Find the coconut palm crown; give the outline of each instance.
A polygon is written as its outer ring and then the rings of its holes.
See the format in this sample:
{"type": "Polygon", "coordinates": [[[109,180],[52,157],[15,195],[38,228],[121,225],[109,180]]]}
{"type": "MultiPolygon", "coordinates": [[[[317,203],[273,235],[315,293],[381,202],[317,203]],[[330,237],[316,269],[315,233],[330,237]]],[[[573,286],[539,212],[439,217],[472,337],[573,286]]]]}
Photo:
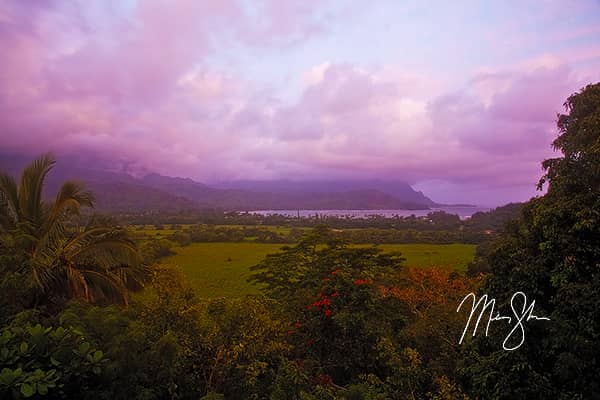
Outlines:
{"type": "Polygon", "coordinates": [[[36,159],[27,166],[22,173],[19,184],[8,174],[0,173],[0,245],[25,253],[26,264],[20,267],[28,278],[28,285],[34,293],[35,304],[75,298],[89,302],[115,302],[127,304],[130,291],[140,289],[147,275],[147,269],[141,264],[136,246],[127,236],[126,231],[120,228],[95,226],[93,217],[83,227],[76,223],[83,209],[91,209],[94,205],[94,196],[83,184],[72,181],[63,182],[53,202],[43,200],[44,182],[55,164],[54,158],[47,154],[36,159]]]}

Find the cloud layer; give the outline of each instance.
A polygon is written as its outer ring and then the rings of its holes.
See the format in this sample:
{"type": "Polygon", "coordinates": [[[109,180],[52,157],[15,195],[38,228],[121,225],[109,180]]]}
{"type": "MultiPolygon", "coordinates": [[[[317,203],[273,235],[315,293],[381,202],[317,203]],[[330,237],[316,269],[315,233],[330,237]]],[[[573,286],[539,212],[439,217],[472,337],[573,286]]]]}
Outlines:
{"type": "MultiPolygon", "coordinates": [[[[592,27],[553,32],[560,51],[545,48],[533,33],[526,38],[538,47],[526,57],[492,65],[473,64],[459,73],[446,71],[444,64],[421,69],[407,67],[391,57],[389,63],[360,63],[360,48],[356,60],[337,59],[333,48],[328,59],[314,60],[300,56],[343,33],[343,17],[353,22],[362,11],[319,2],[265,0],[259,3],[231,0],[215,2],[142,0],[135,2],[24,2],[15,0],[0,3],[0,45],[4,55],[0,78],[0,150],[38,152],[51,149],[59,153],[83,153],[137,170],[148,170],[205,180],[236,178],[401,178],[435,194],[441,201],[473,198],[486,204],[499,199],[490,189],[502,190],[504,200],[521,200],[533,193],[541,159],[551,156],[550,143],[556,135],[554,121],[567,95],[600,76],[595,72],[600,58],[600,48],[584,41],[600,36],[592,27]],[[270,62],[275,76],[296,58],[308,65],[286,85],[268,84],[241,61],[249,54],[255,62],[270,62]]],[[[588,14],[592,6],[582,3],[581,9],[588,14]]]]}

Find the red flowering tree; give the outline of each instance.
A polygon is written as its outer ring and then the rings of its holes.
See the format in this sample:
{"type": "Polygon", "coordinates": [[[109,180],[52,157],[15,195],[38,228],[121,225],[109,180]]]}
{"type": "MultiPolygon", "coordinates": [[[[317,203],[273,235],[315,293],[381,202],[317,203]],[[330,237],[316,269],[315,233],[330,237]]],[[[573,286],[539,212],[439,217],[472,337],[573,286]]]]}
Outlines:
{"type": "Polygon", "coordinates": [[[387,296],[394,297],[403,303],[408,309],[409,324],[402,330],[401,338],[418,352],[425,367],[440,380],[451,384],[457,380],[456,373],[461,346],[458,342],[458,338],[464,326],[464,316],[456,312],[457,306],[467,293],[476,291],[481,279],[468,277],[443,267],[430,267],[426,268],[407,268],[403,270],[401,278],[393,287],[382,289],[382,293],[387,296]]]}
{"type": "Polygon", "coordinates": [[[308,236],[296,246],[285,249],[280,253],[269,256],[254,268],[253,281],[263,284],[267,294],[281,302],[286,309],[290,319],[290,324],[287,333],[289,340],[295,345],[296,357],[303,360],[317,381],[319,376],[331,376],[331,384],[345,384],[358,376],[385,368],[380,362],[377,349],[382,339],[394,337],[405,322],[403,304],[394,296],[384,296],[381,288],[387,286],[400,272],[402,260],[399,254],[382,253],[377,247],[348,247],[343,243],[333,240],[327,230],[320,229],[308,236]]]}

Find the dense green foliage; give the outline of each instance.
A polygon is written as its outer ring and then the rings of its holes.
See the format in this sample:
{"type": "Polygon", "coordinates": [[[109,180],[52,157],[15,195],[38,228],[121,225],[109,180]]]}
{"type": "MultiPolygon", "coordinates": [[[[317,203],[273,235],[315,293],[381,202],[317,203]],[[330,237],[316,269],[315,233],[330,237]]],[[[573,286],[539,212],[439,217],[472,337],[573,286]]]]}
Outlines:
{"type": "MultiPolygon", "coordinates": [[[[128,308],[72,302],[57,314],[48,315],[26,312],[12,316],[13,324],[39,323],[43,332],[66,331],[77,333],[73,338],[84,338],[90,345],[84,361],[96,363],[80,369],[85,382],[57,380],[47,384],[47,398],[150,399],[176,398],[193,399],[220,394],[231,399],[262,398],[350,399],[359,398],[408,398],[408,393],[420,396],[448,391],[460,393],[453,376],[451,364],[426,351],[429,344],[415,340],[411,328],[418,321],[411,309],[411,297],[383,289],[412,287],[411,281],[402,275],[401,258],[372,247],[350,248],[331,240],[326,231],[316,231],[298,244],[270,257],[258,265],[256,279],[261,280],[263,268],[271,269],[273,282],[282,282],[289,277],[288,265],[295,265],[293,283],[286,289],[284,283],[276,290],[265,281],[267,297],[245,297],[237,299],[200,299],[179,270],[158,265],[153,267],[153,278],[144,292],[133,299],[128,308]]],[[[43,351],[39,370],[66,378],[68,372],[60,370],[43,351]]],[[[429,319],[434,333],[449,323],[440,316],[449,310],[445,307],[429,319]]],[[[13,398],[25,397],[20,391],[14,391],[13,398]]],[[[23,381],[14,381],[13,388],[19,389],[23,381]]],[[[442,277],[444,281],[455,281],[446,273],[442,277]]],[[[72,349],[79,349],[80,343],[71,343],[72,349]]]]}
{"type": "MultiPolygon", "coordinates": [[[[142,239],[153,240],[166,239],[181,246],[185,246],[191,243],[234,242],[248,241],[262,243],[277,243],[286,244],[297,243],[309,228],[273,229],[266,227],[191,225],[178,230],[159,230],[155,229],[134,231],[134,235],[142,239]]],[[[394,244],[423,243],[438,244],[461,243],[479,243],[489,238],[491,232],[485,233],[472,231],[458,228],[453,230],[430,230],[383,228],[353,228],[349,229],[337,229],[334,233],[339,239],[350,243],[361,244],[383,243],[394,244]]]]}
{"type": "Polygon", "coordinates": [[[38,324],[34,325],[4,327],[0,332],[0,363],[2,367],[0,371],[0,394],[1,398],[43,396],[51,394],[66,398],[71,398],[94,389],[99,383],[99,377],[106,362],[103,352],[92,347],[80,331],[70,328],[66,329],[62,327],[55,328],[49,327],[45,328],[38,324]]]}
{"type": "Polygon", "coordinates": [[[374,215],[367,218],[328,216],[319,216],[296,218],[280,215],[264,215],[241,213],[179,214],[175,215],[155,214],[134,216],[130,215],[117,216],[125,225],[142,227],[150,225],[155,229],[138,229],[137,233],[145,233],[151,237],[158,236],[169,239],[182,245],[191,242],[227,242],[254,241],[266,243],[297,243],[307,229],[325,226],[335,229],[340,238],[352,243],[480,243],[486,241],[496,234],[502,231],[506,222],[517,218],[522,204],[510,204],[487,212],[478,212],[469,219],[461,221],[458,216],[440,211],[431,212],[427,216],[387,217],[374,215]],[[165,225],[164,221],[170,221],[169,225],[165,225]]]}
{"type": "Polygon", "coordinates": [[[29,302],[33,305],[56,304],[72,298],[80,298],[86,301],[120,301],[126,304],[128,290],[139,288],[144,276],[145,270],[139,263],[137,250],[133,242],[127,238],[125,231],[95,225],[93,219],[83,226],[72,225],[82,208],[93,207],[93,195],[77,182],[65,182],[61,187],[54,202],[45,202],[42,198],[44,183],[55,162],[52,157],[45,155],[34,161],[24,169],[19,185],[10,175],[0,173],[0,246],[3,254],[12,254],[20,257],[19,262],[11,265],[4,261],[5,278],[20,277],[25,279],[23,294],[27,294],[29,302]]]}
{"type": "Polygon", "coordinates": [[[506,332],[473,343],[471,356],[465,358],[465,374],[474,393],[485,398],[504,399],[588,399],[600,397],[600,310],[597,301],[600,291],[600,83],[588,87],[566,100],[567,114],[559,116],[558,125],[561,134],[554,143],[554,148],[562,153],[561,157],[547,160],[543,163],[546,173],[539,185],[547,185],[547,193],[543,196],[533,199],[524,207],[522,216],[490,250],[487,259],[488,269],[492,272],[482,289],[506,303],[515,291],[520,290],[536,300],[536,314],[551,317],[549,322],[528,324],[526,342],[518,351],[510,352],[503,351],[497,342],[506,332]]]}
{"type": "Polygon", "coordinates": [[[414,275],[402,267],[403,259],[399,253],[384,253],[376,247],[348,247],[327,232],[315,231],[296,246],[270,256],[253,268],[256,272],[252,279],[264,285],[266,293],[280,303],[291,324],[287,334],[292,345],[295,362],[293,373],[310,378],[329,389],[329,394],[317,393],[306,383],[289,387],[287,398],[302,398],[303,393],[313,393],[314,398],[371,398],[394,399],[435,397],[449,390],[455,398],[462,398],[460,390],[453,381],[456,356],[460,350],[456,343],[448,345],[448,333],[458,328],[460,323],[451,312],[457,298],[476,283],[440,269],[429,269],[414,275]],[[439,343],[444,343],[445,352],[430,352],[432,344],[414,334],[417,324],[439,343]],[[437,296],[430,301],[438,307],[422,307],[417,303],[424,293],[417,290],[427,283],[437,296]]]}

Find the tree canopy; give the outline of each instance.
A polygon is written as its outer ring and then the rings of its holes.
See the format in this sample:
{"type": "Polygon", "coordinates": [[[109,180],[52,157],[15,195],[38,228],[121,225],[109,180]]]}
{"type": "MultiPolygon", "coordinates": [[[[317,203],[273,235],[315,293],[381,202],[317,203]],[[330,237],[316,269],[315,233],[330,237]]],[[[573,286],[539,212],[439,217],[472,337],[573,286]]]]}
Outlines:
{"type": "Polygon", "coordinates": [[[530,201],[523,209],[521,217],[497,243],[487,257],[491,273],[482,288],[482,292],[507,302],[515,291],[522,291],[536,301],[536,311],[552,320],[542,324],[528,324],[525,345],[517,351],[508,353],[489,343],[492,339],[476,341],[472,353],[465,358],[465,371],[474,392],[487,398],[509,399],[522,398],[599,398],[600,386],[597,378],[600,367],[600,308],[597,303],[600,293],[600,84],[588,86],[569,97],[565,104],[566,113],[559,115],[557,123],[560,135],[552,144],[561,156],[543,161],[544,174],[539,183],[540,187],[547,185],[547,193],[530,201]]]}
{"type": "Polygon", "coordinates": [[[139,289],[147,272],[140,262],[136,245],[127,236],[125,231],[116,227],[96,226],[92,217],[81,227],[77,222],[77,217],[81,216],[82,210],[93,208],[94,196],[80,182],[68,181],[63,183],[53,201],[45,201],[44,196],[44,184],[56,161],[51,155],[44,155],[31,162],[24,170],[18,184],[12,176],[4,173],[0,174],[0,246],[22,257],[14,261],[7,274],[23,277],[27,293],[34,304],[42,305],[58,301],[76,298],[91,302],[108,300],[127,303],[129,290],[139,289]]]}

